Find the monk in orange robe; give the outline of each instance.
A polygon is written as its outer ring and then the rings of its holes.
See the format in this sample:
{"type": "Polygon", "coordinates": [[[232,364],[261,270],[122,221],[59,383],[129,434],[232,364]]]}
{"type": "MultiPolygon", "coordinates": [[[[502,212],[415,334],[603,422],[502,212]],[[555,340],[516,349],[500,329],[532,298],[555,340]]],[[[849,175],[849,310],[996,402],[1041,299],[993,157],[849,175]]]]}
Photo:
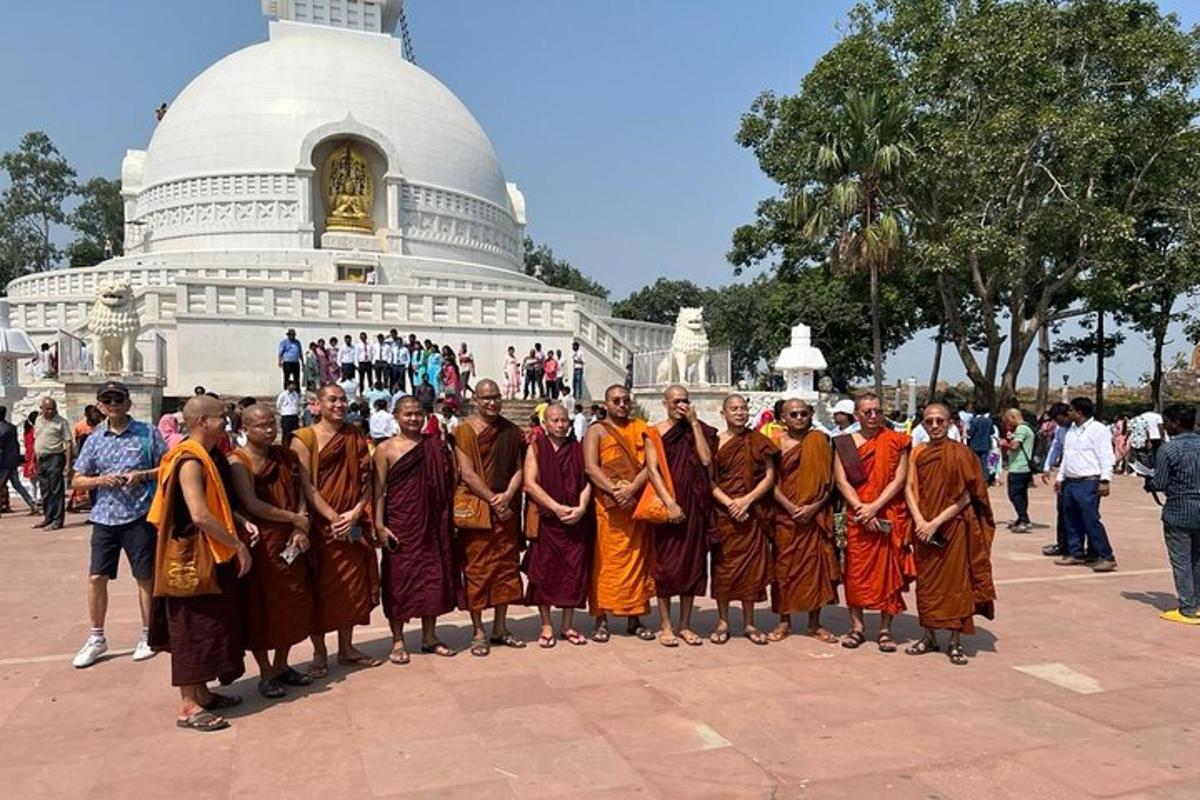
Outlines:
{"type": "Polygon", "coordinates": [[[719,621],[709,640],[716,644],[724,644],[730,639],[729,610],[731,601],[739,601],[742,607],[744,636],[755,644],[766,645],[770,640],[754,624],[755,603],[767,600],[766,590],[772,576],[769,529],[769,498],[775,479],[773,459],[778,450],[764,435],[746,427],[749,420],[749,410],[747,400],[739,395],[730,395],[723,401],[722,414],[728,429],[718,435],[715,458],[715,478],[713,493],[716,503],[716,543],[713,549],[713,597],[717,600],[719,621]]]}
{"type": "Polygon", "coordinates": [[[914,523],[917,604],[920,623],[926,635],[904,651],[913,656],[939,650],[935,631],[942,629],[951,631],[947,653],[952,664],[964,665],[968,662],[961,646],[961,634],[974,634],[973,616],[977,614],[993,620],[995,593],[990,557],[995,525],[980,461],[967,446],[947,439],[951,416],[948,408],[942,403],[931,403],[924,408],[923,423],[929,435],[929,444],[916,448],[905,492],[914,523]]]}
{"type": "Polygon", "coordinates": [[[488,656],[491,644],[523,649],[526,644],[507,630],[506,623],[508,604],[520,600],[523,595],[520,573],[520,539],[519,500],[522,483],[521,455],[522,435],[518,427],[501,415],[502,405],[500,389],[494,381],[485,378],[476,385],[474,400],[477,412],[459,425],[453,435],[461,484],[487,504],[491,520],[489,529],[458,528],[463,584],[459,605],[470,613],[473,629],[470,651],[475,656],[488,656]],[[492,636],[488,638],[482,621],[482,611],[494,607],[492,636]]]}
{"type": "Polygon", "coordinates": [[[190,437],[162,458],[155,498],[147,517],[157,528],[154,595],[150,636],[151,647],[171,653],[171,682],[180,689],[181,705],[176,724],[181,728],[206,732],[229,728],[228,720],[214,712],[241,704],[241,697],[212,693],[206,685],[214,679],[226,686],[244,673],[239,579],[245,577],[253,565],[249,548],[236,534],[234,514],[226,491],[227,462],[217,456],[218,442],[226,437],[221,405],[215,398],[200,396],[187,401],[182,414],[190,437]],[[188,556],[201,548],[211,554],[211,560],[188,556]],[[180,541],[192,539],[190,548],[180,541]]]}
{"type": "Polygon", "coordinates": [[[837,638],[820,624],[821,607],[837,602],[837,588],[841,574],[833,529],[832,510],[829,502],[832,478],[832,450],[828,436],[812,427],[813,410],[801,399],[788,399],[782,405],[781,416],[784,432],[779,440],[780,451],[777,483],[774,490],[776,505],[774,517],[775,568],[772,589],[772,608],[780,617],[779,624],[767,637],[778,642],[791,634],[791,615],[800,612],[808,613],[807,635],[828,643],[837,643],[837,638]]]}
{"type": "Polygon", "coordinates": [[[314,657],[310,673],[314,678],[328,675],[328,656],[324,634],[337,631],[339,663],[345,666],[376,667],[384,663],[353,647],[353,626],[369,624],[371,612],[380,600],[379,568],[374,546],[371,508],[372,468],[367,438],[357,428],[345,422],[349,399],[337,384],[327,384],[318,391],[320,418],[316,424],[296,431],[289,445],[298,455],[302,485],[308,506],[312,513],[310,562],[315,572],[317,599],[313,630],[314,657]]]}
{"type": "Polygon", "coordinates": [[[834,437],[836,483],[846,502],[847,535],[844,582],[852,629],[842,640],[843,647],[857,648],[865,642],[864,609],[881,611],[880,629],[877,641],[880,651],[890,653],[898,649],[890,633],[892,617],[906,608],[902,595],[914,575],[911,547],[911,522],[903,494],[908,467],[909,437],[885,427],[880,401],[874,394],[864,393],[855,400],[855,412],[861,431],[834,437]]]}
{"type": "Polygon", "coordinates": [[[605,392],[606,420],[589,427],[584,438],[584,467],[593,485],[596,535],[589,595],[589,602],[595,621],[592,640],[602,643],[610,639],[608,614],[628,617],[627,633],[649,642],[655,638],[654,632],[640,622],[640,616],[650,612],[650,598],[655,596],[653,543],[650,526],[633,518],[633,512],[647,483],[652,481],[660,497],[669,496],[659,474],[654,445],[647,446],[651,429],[643,421],[631,418],[632,399],[629,390],[622,385],[612,385],[605,392]]]}
{"type": "Polygon", "coordinates": [[[254,561],[243,592],[246,649],[251,651],[260,669],[259,692],[269,700],[286,696],[285,686],[304,686],[312,683],[312,678],[288,666],[289,649],[311,635],[315,600],[307,556],[309,519],[300,481],[298,457],[290,448],[275,444],[277,429],[276,414],[267,406],[253,405],[242,411],[242,428],[246,436],[246,445],[232,452],[229,458],[237,504],[257,531],[250,546],[254,561]]]}

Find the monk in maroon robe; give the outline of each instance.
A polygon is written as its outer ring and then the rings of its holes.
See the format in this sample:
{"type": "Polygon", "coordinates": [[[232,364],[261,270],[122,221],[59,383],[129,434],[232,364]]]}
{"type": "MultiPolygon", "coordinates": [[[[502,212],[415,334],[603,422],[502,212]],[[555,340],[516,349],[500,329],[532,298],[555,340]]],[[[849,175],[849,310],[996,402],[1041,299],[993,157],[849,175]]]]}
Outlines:
{"type": "Polygon", "coordinates": [[[554,647],[556,641],[551,616],[551,606],[560,607],[562,618],[559,636],[574,645],[586,644],[586,637],[573,626],[573,609],[585,607],[587,601],[592,540],[594,532],[590,510],[592,490],[585,472],[582,445],[571,436],[571,423],[565,407],[558,403],[552,403],[545,409],[544,420],[526,454],[524,468],[524,491],[536,517],[526,530],[530,543],[523,566],[528,578],[525,603],[538,606],[542,625],[537,644],[544,648],[554,647]]]}
{"type": "Polygon", "coordinates": [[[666,464],[658,467],[668,471],[675,490],[675,502],[682,519],[654,526],[655,557],[654,576],[660,615],[660,643],[670,647],[680,639],[692,646],[702,645],[702,638],[692,629],[691,618],[695,597],[704,595],[707,587],[707,566],[710,540],[714,537],[713,499],[710,475],[717,431],[698,419],[686,388],[675,384],[664,391],[663,402],[668,417],[654,426],[661,438],[666,464]],[[674,595],[680,598],[679,630],[676,638],[671,619],[671,599],[674,595]]]}
{"type": "Polygon", "coordinates": [[[320,421],[295,432],[290,445],[299,457],[301,478],[308,506],[313,511],[310,558],[316,575],[317,603],[313,634],[314,656],[310,674],[319,678],[329,673],[325,633],[337,631],[339,663],[347,666],[376,667],[384,663],[356,649],[353,643],[353,627],[369,624],[371,611],[379,601],[379,568],[373,540],[371,499],[372,473],[368,441],[358,428],[345,422],[349,399],[337,384],[323,385],[318,394],[320,421]]]}
{"type": "Polygon", "coordinates": [[[254,405],[242,411],[242,428],[247,438],[246,445],[230,453],[229,460],[238,504],[244,515],[258,530],[251,547],[253,566],[245,582],[243,597],[246,646],[252,653],[260,668],[259,692],[270,699],[286,696],[285,686],[311,685],[313,679],[288,666],[289,648],[310,636],[316,599],[307,556],[309,519],[300,481],[298,459],[292,450],[274,443],[278,432],[275,414],[269,407],[254,405]]]}
{"type": "Polygon", "coordinates": [[[157,527],[154,598],[151,616],[150,644],[154,649],[171,653],[171,683],[180,688],[181,704],[176,726],[204,732],[229,728],[229,722],[214,712],[238,705],[242,698],[211,692],[206,685],[214,679],[227,686],[245,672],[239,581],[251,570],[252,558],[248,546],[237,537],[235,520],[227,489],[230,483],[228,464],[218,453],[217,442],[226,437],[220,402],[204,395],[190,399],[182,411],[190,437],[167,454],[160,465],[158,489],[147,519],[157,527]],[[200,547],[212,555],[209,560],[186,556],[200,547]],[[190,549],[178,540],[191,539],[190,549]],[[205,593],[196,593],[203,580],[205,593]]]}
{"type": "Polygon", "coordinates": [[[461,486],[487,504],[490,525],[485,529],[458,527],[458,562],[464,571],[458,606],[469,611],[473,626],[471,655],[485,657],[493,644],[515,648],[525,648],[525,643],[509,632],[506,623],[508,605],[523,597],[520,573],[520,525],[517,500],[522,481],[521,456],[522,435],[520,429],[501,415],[502,403],[498,384],[485,378],[477,384],[474,399],[477,411],[457,428],[453,437],[461,486]],[[494,607],[492,636],[488,637],[482,621],[482,611],[494,607]]]}
{"type": "Polygon", "coordinates": [[[713,557],[713,597],[717,600],[719,621],[710,639],[714,644],[725,644],[729,638],[729,609],[731,602],[738,601],[742,605],[744,634],[753,644],[764,645],[770,641],[754,624],[755,603],[767,600],[766,590],[772,575],[769,533],[768,498],[774,484],[774,457],[778,450],[764,435],[746,428],[749,418],[748,402],[740,395],[729,395],[723,404],[722,413],[728,427],[718,438],[715,460],[715,479],[713,493],[717,503],[716,523],[717,541],[713,557]]]}
{"type": "Polygon", "coordinates": [[[453,551],[452,526],[453,493],[456,480],[452,456],[442,436],[422,437],[425,413],[415,397],[403,397],[395,409],[401,435],[385,440],[375,450],[375,503],[376,537],[384,549],[381,580],[383,609],[391,627],[393,643],[389,659],[394,664],[408,664],[409,658],[404,639],[404,625],[410,618],[420,617],[422,628],[421,652],[450,657],[457,653],[436,637],[436,617],[454,610],[458,590],[453,551]]]}
{"type": "Polygon", "coordinates": [[[964,665],[968,662],[961,646],[961,634],[974,634],[973,615],[994,619],[995,586],[992,577],[990,554],[995,528],[980,460],[965,445],[947,439],[951,412],[940,402],[925,406],[923,422],[931,441],[915,450],[905,492],[914,523],[917,604],[920,623],[925,630],[925,636],[905,650],[912,656],[939,650],[935,631],[942,629],[951,631],[947,654],[953,664],[964,665]]]}

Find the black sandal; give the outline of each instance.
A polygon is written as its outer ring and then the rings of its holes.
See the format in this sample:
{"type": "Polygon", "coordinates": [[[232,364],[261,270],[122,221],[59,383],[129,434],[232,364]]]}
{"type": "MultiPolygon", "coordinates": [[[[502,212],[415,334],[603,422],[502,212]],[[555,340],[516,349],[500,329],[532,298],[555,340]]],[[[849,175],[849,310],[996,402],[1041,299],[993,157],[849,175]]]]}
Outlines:
{"type": "Polygon", "coordinates": [[[222,730],[230,727],[230,723],[225,719],[208,711],[200,711],[181,719],[176,720],[177,727],[202,732],[212,732],[222,730]]]}
{"type": "Polygon", "coordinates": [[[287,693],[285,689],[277,679],[261,679],[258,683],[258,691],[264,698],[271,699],[277,699],[285,697],[287,693]]]}
{"type": "Polygon", "coordinates": [[[877,638],[877,643],[879,651],[885,653],[894,653],[897,649],[896,643],[889,632],[881,632],[877,638]]]}
{"type": "Polygon", "coordinates": [[[472,656],[481,657],[487,657],[490,653],[490,647],[489,642],[485,639],[481,638],[472,640],[469,652],[470,652],[472,656]]]}
{"type": "Polygon", "coordinates": [[[969,662],[960,644],[954,644],[948,647],[947,654],[951,663],[955,665],[967,665],[969,662]]]}
{"type": "Polygon", "coordinates": [[[908,655],[921,655],[932,652],[938,652],[941,650],[935,640],[930,637],[923,637],[922,639],[906,648],[904,652],[908,655]]]}
{"type": "Polygon", "coordinates": [[[231,708],[235,707],[241,704],[243,700],[240,696],[231,696],[210,692],[211,698],[208,702],[199,704],[205,711],[212,711],[231,708]]]}
{"type": "Polygon", "coordinates": [[[841,646],[850,649],[856,649],[864,644],[866,640],[863,631],[859,630],[851,630],[841,639],[841,646]]]}
{"type": "Polygon", "coordinates": [[[635,636],[641,640],[646,641],[652,641],[656,638],[656,634],[646,626],[642,625],[639,625],[635,627],[627,629],[627,635],[631,636],[635,636]]]}
{"type": "Polygon", "coordinates": [[[507,632],[501,636],[491,636],[490,643],[494,645],[519,649],[527,646],[525,642],[518,639],[511,633],[507,632]]]}
{"type": "Polygon", "coordinates": [[[611,634],[610,630],[607,625],[602,625],[596,627],[591,634],[591,639],[598,643],[606,643],[610,640],[611,634]]]}
{"type": "Polygon", "coordinates": [[[313,682],[313,678],[290,667],[275,677],[278,682],[287,686],[299,687],[311,685],[313,682]]]}

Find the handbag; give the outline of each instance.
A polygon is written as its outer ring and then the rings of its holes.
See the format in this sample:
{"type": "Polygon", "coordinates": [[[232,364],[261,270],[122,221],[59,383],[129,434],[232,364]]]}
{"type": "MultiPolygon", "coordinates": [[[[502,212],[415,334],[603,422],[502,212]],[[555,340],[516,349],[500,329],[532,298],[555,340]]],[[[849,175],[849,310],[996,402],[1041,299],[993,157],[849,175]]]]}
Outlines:
{"type": "Polygon", "coordinates": [[[539,538],[540,524],[540,508],[531,498],[527,497],[526,502],[524,520],[524,534],[526,539],[531,540],[535,540],[539,538]]]}
{"type": "MultiPolygon", "coordinates": [[[[453,513],[455,526],[460,529],[483,530],[491,530],[492,526],[491,510],[489,504],[477,495],[464,483],[460,481],[454,490],[453,513]]],[[[484,471],[477,444],[473,456],[473,466],[477,475],[482,479],[484,471]]]]}
{"type": "MultiPolygon", "coordinates": [[[[634,520],[646,522],[650,524],[660,525],[667,524],[670,516],[666,504],[659,495],[650,481],[646,486],[632,515],[634,520]]],[[[676,493],[670,473],[666,466],[666,458],[661,439],[655,431],[650,437],[658,457],[658,462],[661,467],[660,474],[665,487],[671,496],[673,502],[676,498],[676,493]]]]}
{"type": "Polygon", "coordinates": [[[191,597],[221,593],[216,576],[216,563],[205,537],[198,529],[192,533],[181,537],[168,536],[163,546],[163,553],[158,562],[163,566],[155,575],[154,595],[158,597],[191,597]]]}

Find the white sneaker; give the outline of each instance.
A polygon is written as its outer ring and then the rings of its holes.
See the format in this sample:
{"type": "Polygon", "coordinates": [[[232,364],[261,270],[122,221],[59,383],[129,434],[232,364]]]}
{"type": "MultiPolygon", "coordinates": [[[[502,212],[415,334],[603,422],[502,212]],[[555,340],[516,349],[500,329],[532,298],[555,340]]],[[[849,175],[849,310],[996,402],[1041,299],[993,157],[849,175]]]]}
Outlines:
{"type": "Polygon", "coordinates": [[[92,638],[90,636],[73,660],[73,666],[76,668],[85,668],[93,665],[108,648],[106,640],[102,638],[92,638]]]}
{"type": "Polygon", "coordinates": [[[157,653],[150,646],[147,640],[141,638],[133,652],[132,657],[133,661],[143,661],[153,657],[157,653]]]}

